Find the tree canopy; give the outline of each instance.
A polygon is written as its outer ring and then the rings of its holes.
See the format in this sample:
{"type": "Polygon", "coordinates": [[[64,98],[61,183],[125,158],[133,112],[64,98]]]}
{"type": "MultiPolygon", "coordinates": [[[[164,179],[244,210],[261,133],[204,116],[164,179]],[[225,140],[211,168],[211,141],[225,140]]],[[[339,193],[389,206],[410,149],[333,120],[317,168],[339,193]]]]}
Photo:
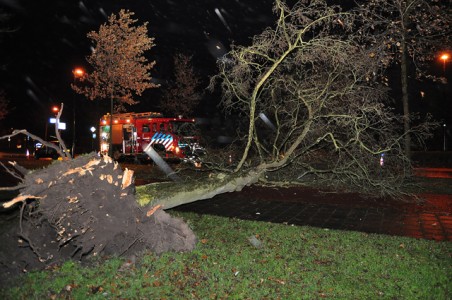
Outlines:
{"type": "Polygon", "coordinates": [[[163,90],[163,96],[160,105],[161,110],[167,114],[182,115],[186,117],[190,117],[201,100],[201,95],[199,88],[201,81],[200,77],[195,72],[192,63],[192,57],[181,53],[179,53],[174,56],[174,73],[167,88],[163,90]]]}
{"type": "Polygon", "coordinates": [[[158,88],[157,84],[152,83],[151,79],[150,70],[155,66],[155,61],[149,63],[144,54],[154,46],[154,39],[148,37],[147,22],[139,26],[135,24],[139,21],[132,18],[135,13],[125,10],[120,10],[118,15],[112,14],[109,18],[107,23],[101,25],[98,32],[93,31],[88,33],[88,37],[94,44],[93,51],[87,58],[88,63],[92,66],[93,71],[81,78],[81,82],[85,83],[83,86],[73,85],[74,90],[79,93],[84,95],[91,100],[98,99],[115,99],[119,108],[123,108],[124,104],[132,105],[138,103],[133,94],[140,96],[144,90],[151,88],[158,88]]]}

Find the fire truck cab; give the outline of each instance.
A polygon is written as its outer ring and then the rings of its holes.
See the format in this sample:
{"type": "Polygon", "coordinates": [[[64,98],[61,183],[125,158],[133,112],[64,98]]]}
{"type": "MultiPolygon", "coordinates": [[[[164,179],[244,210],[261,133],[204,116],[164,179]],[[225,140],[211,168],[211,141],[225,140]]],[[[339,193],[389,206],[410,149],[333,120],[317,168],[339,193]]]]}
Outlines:
{"type": "Polygon", "coordinates": [[[108,154],[109,150],[110,138],[112,139],[113,158],[117,160],[122,158],[129,157],[144,159],[149,158],[144,151],[150,144],[163,158],[170,159],[194,160],[205,151],[199,144],[199,137],[194,119],[188,119],[180,117],[176,118],[171,118],[163,117],[161,113],[155,112],[135,113],[114,114],[106,114],[101,118],[99,131],[100,135],[100,150],[101,154],[108,154]]]}

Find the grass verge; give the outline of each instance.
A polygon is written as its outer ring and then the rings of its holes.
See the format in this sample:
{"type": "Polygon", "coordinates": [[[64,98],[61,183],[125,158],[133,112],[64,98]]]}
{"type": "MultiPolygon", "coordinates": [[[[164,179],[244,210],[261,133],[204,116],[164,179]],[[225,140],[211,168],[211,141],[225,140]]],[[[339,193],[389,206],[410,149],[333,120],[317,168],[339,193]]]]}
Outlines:
{"type": "Polygon", "coordinates": [[[96,267],[85,267],[76,262],[71,261],[50,270],[30,273],[18,279],[7,289],[0,291],[1,299],[18,299],[65,298],[78,299],[95,298],[200,299],[316,299],[320,298],[335,299],[451,299],[451,243],[430,241],[355,232],[328,230],[249,221],[189,213],[176,213],[189,223],[199,238],[198,248],[188,253],[169,253],[159,256],[146,252],[131,264],[125,259],[112,258],[97,262],[96,267]]]}

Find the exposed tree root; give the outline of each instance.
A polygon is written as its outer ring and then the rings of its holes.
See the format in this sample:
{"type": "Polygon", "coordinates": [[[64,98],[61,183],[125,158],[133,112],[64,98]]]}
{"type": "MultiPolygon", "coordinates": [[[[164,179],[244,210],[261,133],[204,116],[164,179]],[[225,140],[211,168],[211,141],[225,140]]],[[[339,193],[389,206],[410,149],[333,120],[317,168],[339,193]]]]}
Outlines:
{"type": "Polygon", "coordinates": [[[196,243],[196,237],[190,228],[181,220],[172,217],[157,206],[147,212],[140,209],[135,198],[135,187],[133,181],[133,171],[129,170],[123,172],[119,166],[108,157],[100,157],[93,154],[55,163],[46,168],[29,173],[24,176],[20,195],[2,206],[9,207],[22,203],[22,207],[18,225],[10,231],[2,242],[4,244],[0,253],[0,265],[9,266],[8,270],[0,270],[5,274],[17,272],[23,264],[34,267],[44,267],[49,264],[72,258],[84,259],[100,255],[131,255],[138,251],[148,249],[157,253],[168,251],[185,251],[193,249],[196,243]],[[22,253],[17,258],[13,251],[4,251],[8,246],[11,250],[20,245],[22,253]]]}

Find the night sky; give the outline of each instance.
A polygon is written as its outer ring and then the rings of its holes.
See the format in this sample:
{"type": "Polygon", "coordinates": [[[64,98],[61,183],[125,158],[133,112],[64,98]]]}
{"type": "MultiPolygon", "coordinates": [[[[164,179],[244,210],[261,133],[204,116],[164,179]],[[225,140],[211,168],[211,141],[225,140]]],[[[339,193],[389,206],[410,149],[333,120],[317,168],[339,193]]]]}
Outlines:
{"type": "MultiPolygon", "coordinates": [[[[75,102],[77,121],[77,136],[79,141],[89,135],[89,127],[97,125],[99,118],[109,110],[107,101],[90,101],[72,91],[70,85],[73,80],[72,70],[76,67],[88,68],[85,58],[90,52],[90,42],[85,35],[90,31],[97,31],[112,13],[116,13],[123,8],[133,11],[140,24],[147,21],[149,35],[155,38],[155,46],[147,54],[149,61],[155,60],[157,64],[151,72],[154,81],[161,84],[163,89],[172,72],[171,66],[173,54],[177,52],[193,55],[193,65],[197,73],[201,75],[206,85],[210,76],[216,73],[215,61],[229,50],[232,43],[243,45],[250,44],[252,36],[261,32],[265,27],[273,25],[276,19],[272,12],[273,0],[190,0],[108,0],[74,1],[48,0],[44,1],[28,0],[0,0],[0,12],[9,14],[11,18],[1,20],[1,28],[13,29],[9,32],[0,33],[0,88],[5,90],[10,101],[15,108],[7,119],[0,121],[0,131],[4,133],[11,128],[23,128],[42,136],[45,130],[46,121],[51,115],[51,106],[63,102],[65,106],[62,121],[69,123],[66,133],[70,136],[73,108],[75,102]]],[[[437,112],[437,118],[446,121],[451,126],[450,85],[431,84],[423,85],[415,84],[412,90],[413,110],[437,112]],[[426,91],[426,99],[419,96],[421,90],[426,91]]],[[[150,90],[141,97],[139,106],[130,107],[130,111],[138,112],[156,110],[161,92],[157,90],[150,90]]],[[[211,117],[215,112],[215,105],[218,101],[218,96],[206,93],[203,100],[205,109],[199,111],[199,117],[211,117]]],[[[452,65],[450,63],[445,75],[450,79],[452,65]]],[[[434,72],[441,72],[441,65],[434,66],[434,72]]],[[[393,97],[398,98],[398,91],[393,91],[393,97]]],[[[396,72],[393,76],[395,84],[398,80],[396,72]]]]}
{"type": "MultiPolygon", "coordinates": [[[[215,61],[228,51],[231,43],[244,45],[250,43],[251,37],[274,23],[275,18],[272,13],[272,0],[255,1],[251,0],[222,0],[218,1],[202,0],[184,1],[179,0],[125,1],[62,1],[50,0],[44,1],[0,0],[1,12],[10,14],[10,19],[2,22],[3,28],[14,28],[13,32],[1,33],[1,86],[6,92],[15,109],[8,118],[2,121],[3,130],[11,128],[26,128],[41,135],[45,129],[45,116],[51,116],[50,108],[53,104],[64,103],[66,107],[61,120],[72,123],[72,104],[75,100],[78,118],[77,133],[97,124],[98,120],[107,110],[107,103],[103,101],[90,102],[81,95],[76,95],[69,86],[73,80],[72,70],[76,67],[88,68],[85,58],[90,52],[90,42],[85,35],[90,31],[97,31],[112,13],[116,13],[123,8],[133,11],[140,24],[147,21],[149,35],[155,38],[155,46],[147,54],[149,61],[155,60],[157,64],[151,72],[153,79],[164,87],[171,74],[172,55],[177,52],[193,55],[193,65],[196,71],[207,83],[209,76],[216,72],[215,61]]],[[[145,93],[141,99],[141,104],[129,109],[133,111],[155,110],[158,103],[160,91],[152,90],[145,93]]],[[[214,97],[206,93],[205,98],[214,97]]],[[[208,110],[202,114],[213,113],[208,110]]]]}

